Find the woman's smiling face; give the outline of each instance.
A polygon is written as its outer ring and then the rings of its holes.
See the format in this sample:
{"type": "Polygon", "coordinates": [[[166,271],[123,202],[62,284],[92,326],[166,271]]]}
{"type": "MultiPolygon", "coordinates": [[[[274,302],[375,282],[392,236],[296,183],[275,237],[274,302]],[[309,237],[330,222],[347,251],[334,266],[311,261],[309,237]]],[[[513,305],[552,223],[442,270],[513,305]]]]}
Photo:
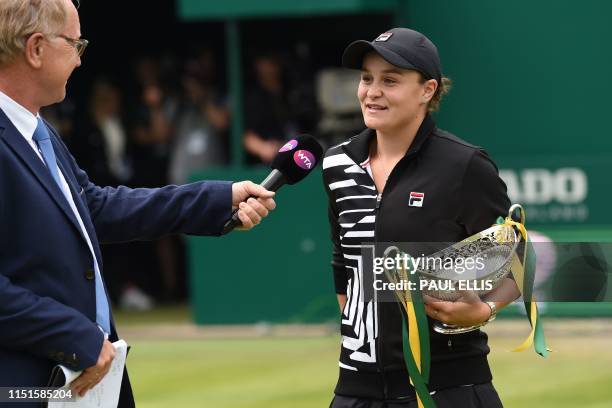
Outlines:
{"type": "Polygon", "coordinates": [[[420,114],[424,114],[427,110],[427,104],[433,95],[438,83],[434,80],[423,81],[421,74],[417,71],[399,68],[386,61],[378,53],[370,52],[364,58],[362,68],[361,78],[358,90],[358,95],[365,124],[369,128],[388,133],[395,131],[400,131],[409,124],[420,114]]]}

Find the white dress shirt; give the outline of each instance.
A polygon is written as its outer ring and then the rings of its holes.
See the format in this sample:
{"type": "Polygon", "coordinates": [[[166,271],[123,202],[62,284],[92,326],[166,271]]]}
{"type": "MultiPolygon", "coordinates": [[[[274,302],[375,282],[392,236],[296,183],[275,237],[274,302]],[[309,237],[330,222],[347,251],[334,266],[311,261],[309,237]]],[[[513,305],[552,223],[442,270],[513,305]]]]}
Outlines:
{"type": "MultiPolygon", "coordinates": [[[[32,148],[34,152],[44,164],[44,160],[40,152],[37,144],[32,138],[38,124],[37,116],[34,115],[7,95],[0,91],[0,108],[32,148]]],[[[95,253],[89,236],[76,206],[68,185],[61,169],[57,167],[62,186],[62,191],[80,226],[82,233],[85,238],[91,253],[94,260],[94,268],[96,275],[96,279],[101,279],[100,271],[95,253]]]]}

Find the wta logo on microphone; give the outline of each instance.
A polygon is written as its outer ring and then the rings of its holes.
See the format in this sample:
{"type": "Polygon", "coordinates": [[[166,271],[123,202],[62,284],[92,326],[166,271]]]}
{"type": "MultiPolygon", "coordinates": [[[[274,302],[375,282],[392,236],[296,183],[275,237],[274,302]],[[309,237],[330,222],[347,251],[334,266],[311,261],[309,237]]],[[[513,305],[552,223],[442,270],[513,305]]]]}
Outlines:
{"type": "Polygon", "coordinates": [[[315,167],[316,161],[313,154],[306,150],[299,150],[294,153],[293,157],[296,164],[301,168],[305,170],[309,170],[315,167]]]}

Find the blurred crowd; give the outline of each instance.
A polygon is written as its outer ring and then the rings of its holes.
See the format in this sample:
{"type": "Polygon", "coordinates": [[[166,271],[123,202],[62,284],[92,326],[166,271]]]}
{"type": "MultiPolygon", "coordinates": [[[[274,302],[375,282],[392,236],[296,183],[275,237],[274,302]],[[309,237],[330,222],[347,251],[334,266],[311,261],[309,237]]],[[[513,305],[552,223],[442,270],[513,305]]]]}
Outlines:
{"type": "MultiPolygon", "coordinates": [[[[227,165],[230,160],[230,133],[232,115],[223,77],[220,80],[218,59],[211,50],[203,49],[187,59],[138,57],[121,78],[99,75],[87,84],[82,101],[77,101],[69,95],[63,103],[45,108],[43,115],[57,127],[75,158],[94,183],[103,186],[153,187],[187,183],[193,171],[227,165]]],[[[269,164],[284,141],[299,133],[316,134],[320,114],[315,95],[313,75],[308,77],[287,69],[288,61],[280,55],[270,52],[260,52],[249,59],[249,66],[245,66],[244,97],[244,125],[243,142],[247,164],[269,164]]],[[[183,302],[187,297],[185,247],[181,237],[167,237],[157,241],[103,245],[105,275],[114,304],[124,309],[146,310],[158,303],[183,302]]]]}

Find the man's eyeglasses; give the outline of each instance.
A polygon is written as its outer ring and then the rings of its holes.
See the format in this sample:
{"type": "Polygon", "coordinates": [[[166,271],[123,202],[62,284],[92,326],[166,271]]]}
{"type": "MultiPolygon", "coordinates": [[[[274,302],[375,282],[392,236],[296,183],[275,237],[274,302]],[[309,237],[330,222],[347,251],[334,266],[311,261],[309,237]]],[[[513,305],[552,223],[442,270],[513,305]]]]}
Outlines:
{"type": "Polygon", "coordinates": [[[89,41],[85,39],[82,38],[78,39],[73,38],[63,35],[57,35],[57,37],[59,37],[63,39],[69,44],[75,48],[79,57],[81,57],[83,54],[89,43],[89,41]]]}

